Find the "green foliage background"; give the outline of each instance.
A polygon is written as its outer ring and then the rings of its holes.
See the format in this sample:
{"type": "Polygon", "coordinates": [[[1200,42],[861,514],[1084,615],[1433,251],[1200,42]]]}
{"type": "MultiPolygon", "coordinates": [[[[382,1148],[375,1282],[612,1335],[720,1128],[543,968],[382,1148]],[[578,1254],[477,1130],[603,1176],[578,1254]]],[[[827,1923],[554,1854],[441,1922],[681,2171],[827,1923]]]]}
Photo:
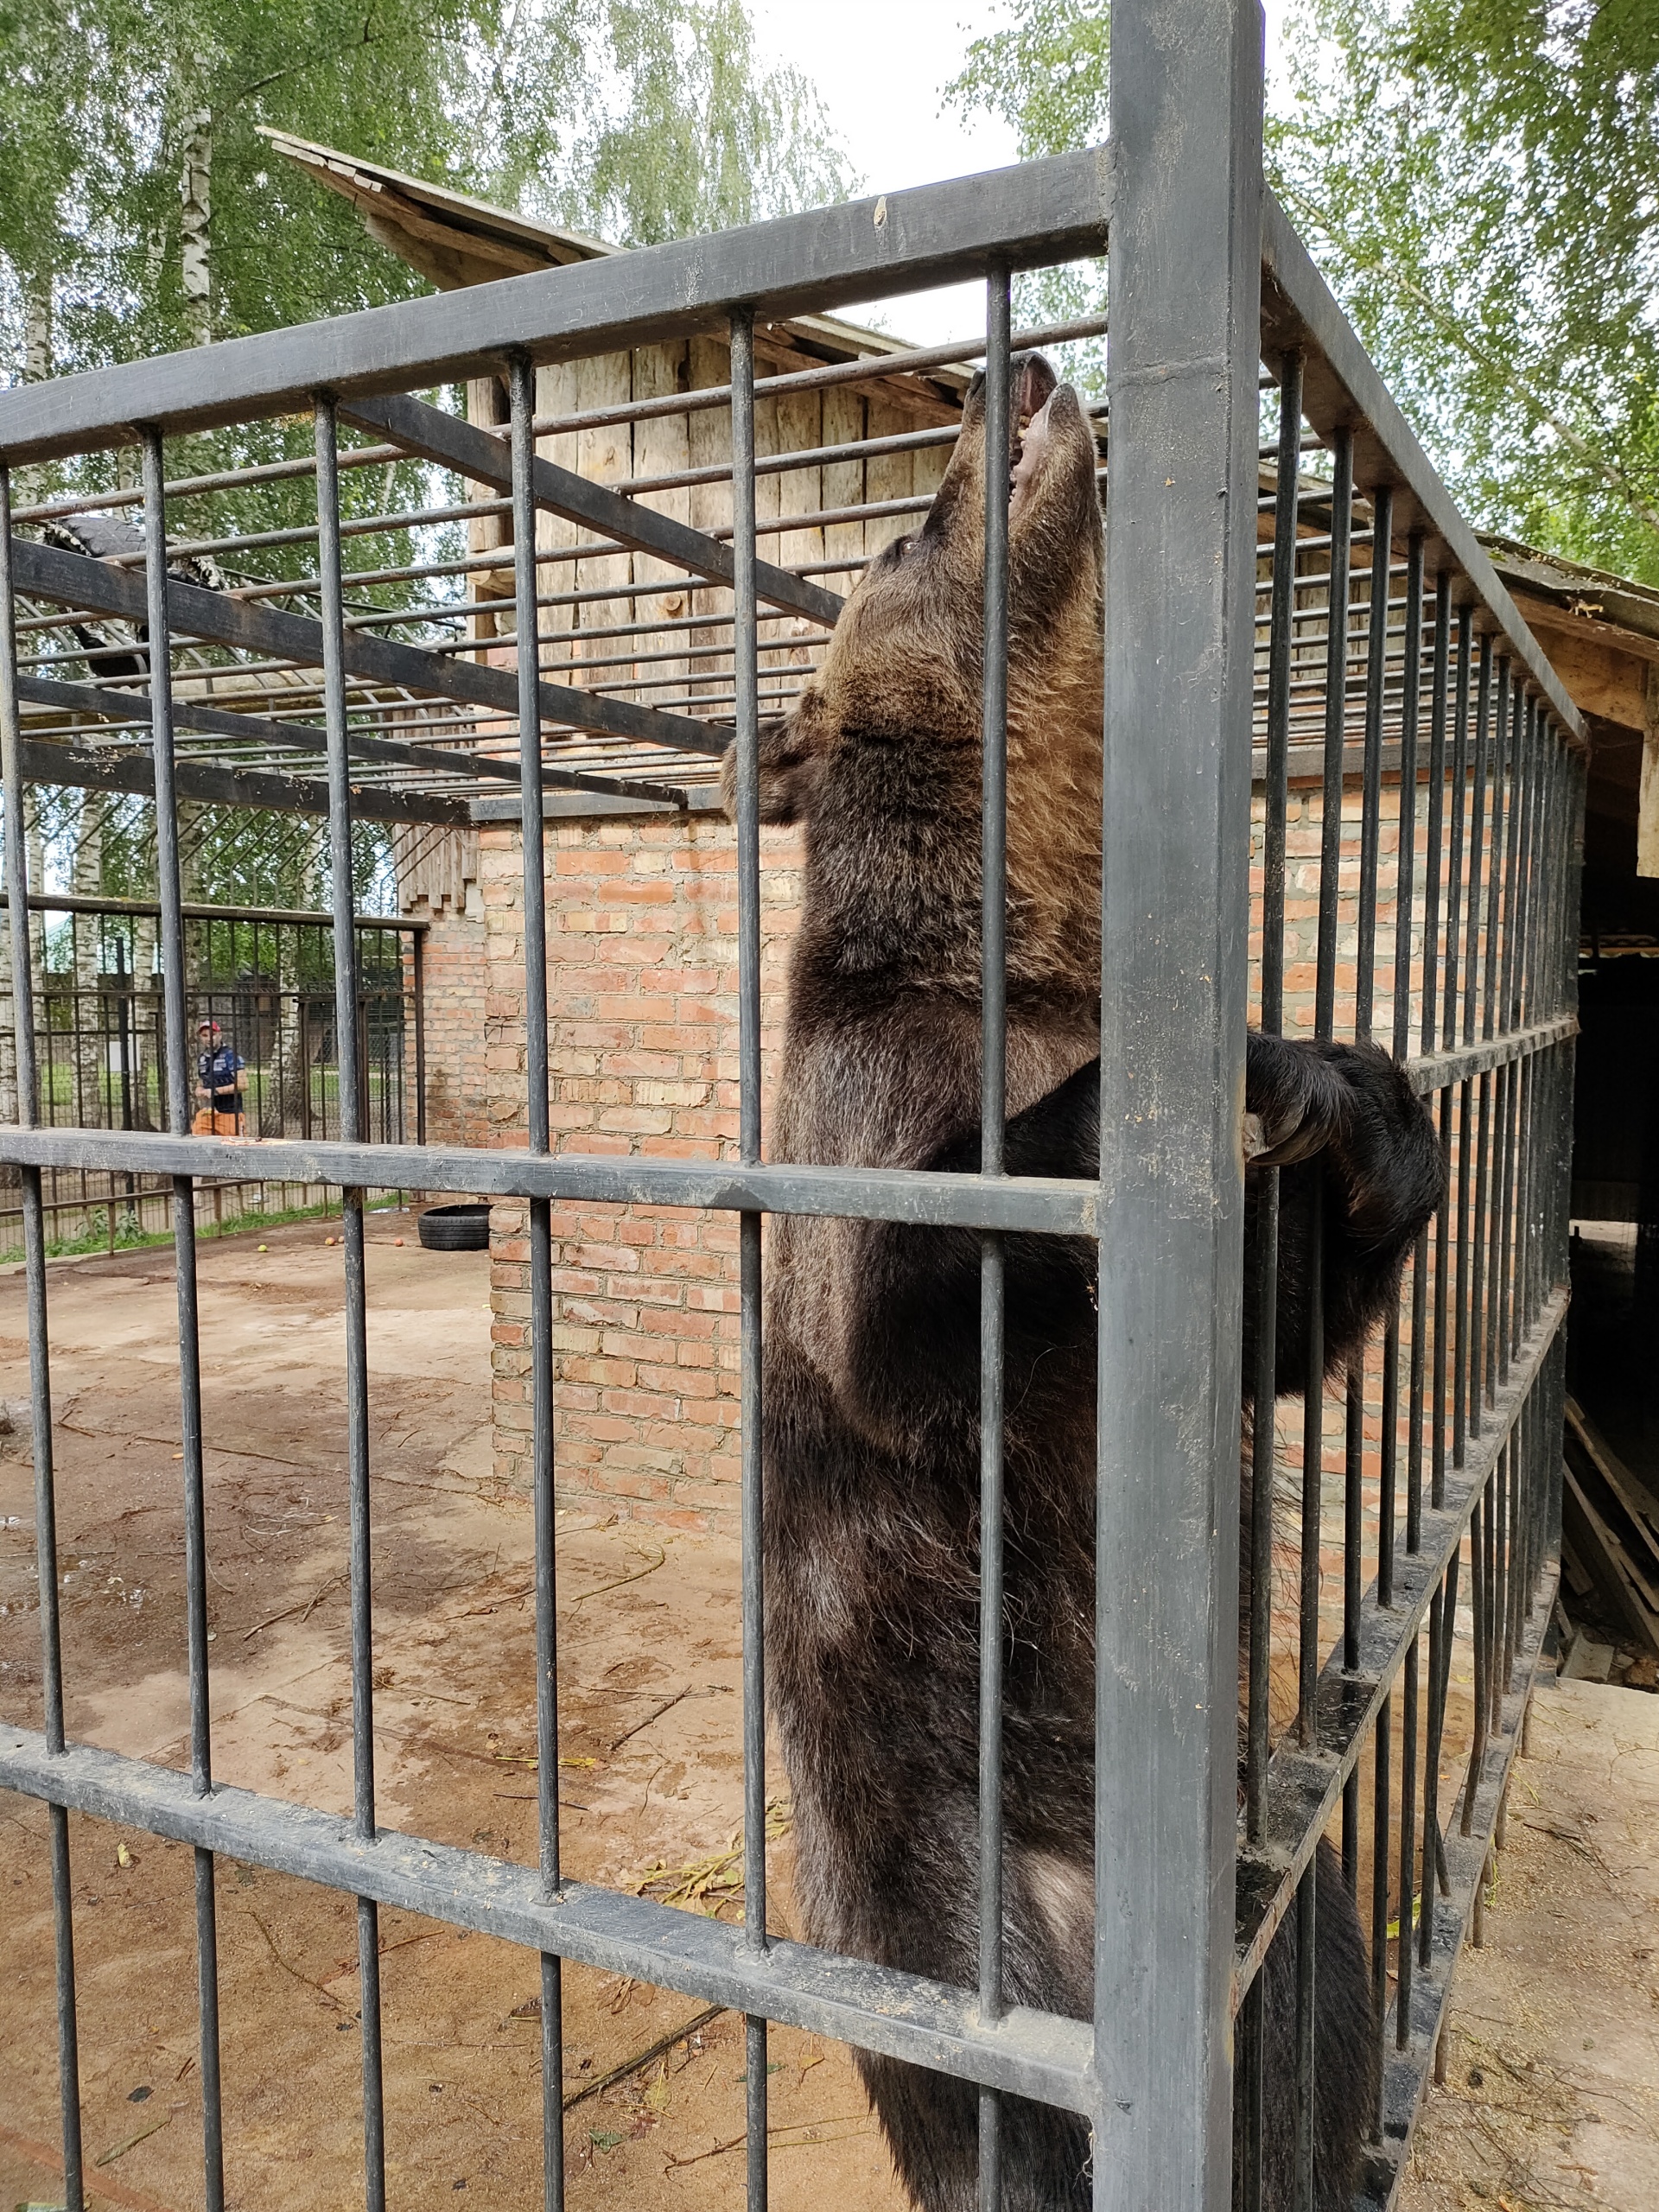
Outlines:
{"type": "MultiPolygon", "coordinates": [[[[1294,0],[1284,33],[1288,84],[1276,89],[1267,129],[1268,175],[1435,461],[1476,521],[1587,563],[1659,584],[1659,8],[1655,0],[1294,0]]],[[[1098,0],[1015,0],[1009,27],[975,43],[951,95],[963,108],[989,108],[1013,123],[1026,156],[1097,140],[1105,134],[1109,10],[1098,0]]],[[[1077,273],[1071,297],[1085,296],[1091,280],[1077,273]]]]}
{"type": "MultiPolygon", "coordinates": [[[[272,153],[259,128],[270,125],[625,245],[645,245],[845,197],[853,183],[812,89],[795,73],[761,66],[742,0],[0,0],[0,377],[23,373],[30,331],[57,374],[164,352],[191,342],[194,308],[184,289],[182,181],[188,144],[208,145],[210,335],[222,339],[385,302],[429,289],[424,278],[368,238],[354,209],[272,153]]],[[[311,906],[324,895],[327,843],[304,818],[196,808],[185,833],[192,895],[217,901],[311,906]]],[[[42,787],[35,808],[49,875],[93,874],[106,893],[142,895],[154,883],[153,807],[42,787]]],[[[314,523],[315,486],[305,479],[192,499],[175,510],[174,528],[201,541],[314,523]]],[[[168,442],[170,477],[274,460],[310,450],[310,423],[287,420],[168,442]]],[[[348,521],[451,500],[460,486],[411,462],[343,473],[341,512],[348,521]]],[[[346,560],[360,572],[465,550],[458,526],[352,537],[346,560]]],[[[111,452],[21,474],[19,501],[131,480],[131,453],[111,452]]],[[[303,578],[315,556],[306,542],[219,558],[226,580],[303,578]]],[[[361,824],[354,857],[361,899],[384,906],[391,888],[385,831],[361,824]]],[[[403,601],[407,587],[351,586],[353,608],[403,601]]],[[[399,633],[413,641],[453,634],[442,617],[399,633]]]]}

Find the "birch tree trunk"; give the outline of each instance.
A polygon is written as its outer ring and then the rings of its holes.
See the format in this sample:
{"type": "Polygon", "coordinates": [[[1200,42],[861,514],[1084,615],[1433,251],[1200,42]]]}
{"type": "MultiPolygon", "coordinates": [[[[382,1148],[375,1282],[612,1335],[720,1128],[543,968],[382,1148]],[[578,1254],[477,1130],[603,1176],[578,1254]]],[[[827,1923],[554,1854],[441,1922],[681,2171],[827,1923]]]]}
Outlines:
{"type": "Polygon", "coordinates": [[[181,194],[181,276],[188,337],[191,345],[204,346],[212,341],[213,322],[210,241],[213,120],[210,113],[200,110],[188,117],[185,128],[181,194]]]}

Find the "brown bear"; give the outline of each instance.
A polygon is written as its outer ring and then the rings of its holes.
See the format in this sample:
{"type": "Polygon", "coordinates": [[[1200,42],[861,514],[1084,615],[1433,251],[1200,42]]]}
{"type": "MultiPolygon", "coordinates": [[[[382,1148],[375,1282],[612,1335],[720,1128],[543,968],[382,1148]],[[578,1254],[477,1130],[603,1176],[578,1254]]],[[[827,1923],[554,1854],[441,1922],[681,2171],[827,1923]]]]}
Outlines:
{"type": "MultiPolygon", "coordinates": [[[[805,824],[804,910],[793,954],[773,1155],[791,1161],[976,1172],[979,1164],[982,565],[986,467],[1007,472],[1010,494],[1007,832],[1007,1169],[1015,1174],[1097,1175],[1103,539],[1095,442],[1075,393],[1033,355],[1014,363],[1010,453],[987,458],[982,390],[970,391],[953,459],[923,525],[871,563],[792,713],[761,737],[761,818],[805,824]]],[[[793,1217],[775,1221],[769,1249],[764,1378],[766,1610],[770,1698],[793,1791],[798,1910],[811,1942],[963,1986],[976,1982],[979,1363],[977,1234],[793,1217]]],[[[1085,2019],[1092,2015],[1096,1248],[1082,1241],[1011,1235],[1006,1241],[1005,1918],[1007,1999],[1085,2019]]],[[[1396,1294],[1402,1256],[1440,1196],[1439,1147],[1402,1074],[1382,1053],[1250,1037],[1246,1100],[1283,1175],[1280,1388],[1300,1384],[1312,1179],[1322,1179],[1328,1359],[1344,1361],[1396,1294]]],[[[1319,1874],[1316,2197],[1322,2212],[1347,2205],[1376,2078],[1367,1962],[1353,1902],[1327,1853],[1319,1874]]],[[[977,2201],[976,2091],[958,2080],[861,2053],[859,2062],[902,2177],[921,2212],[969,2212],[977,2201]]],[[[1006,2212],[1082,2212],[1090,2193],[1088,2132],[1079,2118],[1010,2096],[1002,2105],[1006,2212]]],[[[1294,1931],[1275,1942],[1267,1971],[1267,2202],[1288,2212],[1294,2128],[1294,1931]]]]}

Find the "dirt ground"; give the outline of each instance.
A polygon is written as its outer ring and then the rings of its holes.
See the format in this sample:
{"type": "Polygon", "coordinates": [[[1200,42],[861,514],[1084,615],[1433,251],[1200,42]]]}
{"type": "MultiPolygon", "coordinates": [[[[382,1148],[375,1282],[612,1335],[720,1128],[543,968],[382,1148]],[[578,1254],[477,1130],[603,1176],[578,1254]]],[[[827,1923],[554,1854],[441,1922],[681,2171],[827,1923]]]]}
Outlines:
{"type": "MultiPolygon", "coordinates": [[[[525,1502],[490,1478],[487,1256],[423,1252],[407,1214],[372,1217],[369,1257],[378,1809],[380,1822],[530,1864],[536,1855],[531,1522],[525,1502]]],[[[323,1222],[204,1245],[200,1270],[216,1776],[221,1780],[344,1811],[351,1802],[340,1259],[323,1222]]],[[[562,1516],[560,1629],[565,1866],[573,1875],[741,1910],[729,1854],[740,1821],[738,1558],[729,1542],[562,1516]]],[[[67,1729],[73,1738],[172,1764],[188,1764],[174,1282],[168,1249],[50,1268],[67,1729]]],[[[349,1898],[225,1860],[218,1870],[227,2202],[239,2212],[361,2202],[355,1915],[349,1898]]],[[[180,2212],[202,2202],[190,1853],[72,1815],[85,2146],[92,2203],[180,2212]]],[[[514,1947],[391,1910],[381,1915],[389,2200],[403,2212],[456,2201],[525,2209],[541,2202],[538,1966],[514,1947]]],[[[566,1972],[567,2140],[572,2206],[664,2206],[699,2212],[741,2201],[745,2090],[741,2024],[724,2014],[603,2093],[568,2101],[703,2010],[688,1998],[572,1967],[566,1972]]],[[[0,2204],[60,2203],[49,1882],[43,1808],[0,1796],[0,2204]]],[[[903,2201],[845,2048],[785,2029],[772,2031],[769,2145],[773,2202],[784,2212],[823,2200],[894,2212],[903,2201]]],[[[30,1467],[0,1457],[0,1713],[40,1726],[30,1467]]],[[[23,1284],[0,1275],[0,1397],[27,1395],[23,1284]]],[[[777,1775],[772,1923],[790,1925],[786,1790],[777,1775]]]]}
{"type": "Polygon", "coordinates": [[[1428,2091],[1400,2212],[1654,2212],[1659,2206],[1659,1699],[1641,1691],[1580,1681],[1541,1682],[1535,1694],[1528,1756],[1516,1763],[1494,1897],[1484,1916],[1484,1948],[1464,1949],[1452,1993],[1446,2088],[1428,2091]]]}

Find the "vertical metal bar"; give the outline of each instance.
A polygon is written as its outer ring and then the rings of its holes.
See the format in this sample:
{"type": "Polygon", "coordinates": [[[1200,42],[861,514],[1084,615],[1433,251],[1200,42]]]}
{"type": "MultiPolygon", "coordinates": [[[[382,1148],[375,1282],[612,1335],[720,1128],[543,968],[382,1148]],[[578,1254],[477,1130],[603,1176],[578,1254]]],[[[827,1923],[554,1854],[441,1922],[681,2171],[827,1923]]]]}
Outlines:
{"type": "Polygon", "coordinates": [[[1466,892],[1465,875],[1465,827],[1469,801],[1469,721],[1471,671],[1473,605],[1467,601],[1458,609],[1458,658],[1451,781],[1452,808],[1447,893],[1446,947],[1440,1039],[1443,1046],[1449,1049],[1457,1040],[1461,945],[1466,892]]]}
{"type": "Polygon", "coordinates": [[[1490,1039],[1494,1035],[1497,1010],[1497,967],[1501,940],[1499,920],[1504,883],[1504,824],[1509,757],[1510,663],[1506,656],[1498,660],[1494,718],[1489,867],[1486,890],[1486,921],[1482,1000],[1482,1036],[1490,1039]]]}
{"type": "MultiPolygon", "coordinates": [[[[986,292],[985,486],[982,727],[982,1175],[1002,1174],[1006,1099],[1006,867],[1008,601],[1008,502],[1003,456],[1010,451],[1010,292],[1007,269],[996,269],[988,277],[986,292]]],[[[1004,1258],[1001,1237],[988,1231],[981,1236],[979,1840],[979,1996],[982,2018],[996,2020],[1002,2012],[1003,1936],[1002,1736],[1004,1467],[1004,1258]]],[[[1001,2098],[983,2087],[978,2094],[980,2212],[998,2212],[1002,2200],[1001,2098]]]]}
{"type": "MultiPolygon", "coordinates": [[[[319,393],[314,409],[319,534],[318,575],[323,657],[323,700],[327,746],[340,1136],[343,1143],[360,1142],[363,1132],[361,1071],[358,1050],[359,1001],[341,573],[336,416],[332,397],[319,393]]],[[[363,1189],[350,1186],[340,1192],[345,1289],[346,1416],[350,1545],[354,1823],[359,1836],[372,1840],[376,1834],[372,1684],[372,1577],[365,1304],[366,1294],[363,1189]]],[[[368,2212],[384,2212],[385,2197],[383,2077],[377,1904],[371,1898],[357,1899],[363,2080],[365,2173],[368,2212]]]]}
{"type": "Polygon", "coordinates": [[[1118,160],[1108,270],[1116,324],[1107,365],[1112,437],[1106,553],[1101,1170],[1115,1227],[1100,1266],[1096,1510],[1096,2048],[1099,2056],[1093,2187],[1097,2207],[1157,2203],[1167,2212],[1223,2212],[1231,2176],[1230,2013],[1236,1824],[1237,1572],[1243,1170],[1236,1110],[1243,1093],[1258,427],[1262,18],[1227,0],[1145,0],[1115,27],[1109,126],[1118,160]],[[1191,1167],[1190,1197],[1171,1195],[1171,1147],[1191,1167]],[[1171,235],[1188,251],[1183,283],[1167,281],[1171,235]],[[1204,1541],[1172,1546],[1172,1527],[1205,1530],[1204,1541]]]}
{"type": "MultiPolygon", "coordinates": [[[[1282,359],[1270,613],[1260,1021],[1264,1034],[1281,1033],[1285,958],[1286,837],[1291,677],[1294,647],[1298,510],[1304,356],[1293,349],[1282,359]]],[[[1252,1380],[1249,1669],[1247,1723],[1246,1821],[1250,1840],[1259,1841],[1264,1831],[1267,1769],[1269,1752],[1273,1510],[1280,1176],[1272,1167],[1262,1172],[1256,1209],[1257,1253],[1255,1371],[1252,1380]]],[[[1246,2075],[1244,2095],[1259,2099],[1252,2120],[1258,2148],[1254,2186],[1260,2194],[1260,2026],[1255,2071],[1246,2075]]]]}
{"type": "Polygon", "coordinates": [[[1377,1604],[1386,1609],[1393,1605],[1394,1560],[1396,1541],[1396,1506],[1399,1408],[1400,1331],[1397,1306],[1389,1314],[1385,1332],[1382,1357],[1381,1434],[1379,1460],[1377,1604]]]}
{"type": "Polygon", "coordinates": [[[1332,435],[1332,527],[1329,565],[1320,856],[1316,976],[1315,1035],[1322,1039],[1333,1035],[1339,894],[1353,487],[1351,429],[1340,425],[1332,435]]]}
{"type": "Polygon", "coordinates": [[[1424,540],[1421,530],[1411,533],[1408,541],[1407,594],[1402,659],[1400,790],[1396,879],[1395,969],[1393,986],[1393,1052],[1398,1060],[1408,1053],[1411,1031],[1410,988],[1412,932],[1414,887],[1419,724],[1422,677],[1422,611],[1424,574],[1424,540]]]}
{"type": "Polygon", "coordinates": [[[1296,1901],[1297,1935],[1295,2212],[1316,2212],[1317,2069],[1317,1897],[1318,1856],[1309,1861],[1298,1884],[1296,1901]]]}
{"type": "MultiPolygon", "coordinates": [[[[1371,1961],[1374,2042],[1382,2061],[1386,2061],[1386,2026],[1389,1986],[1388,1971],[1392,1710],[1392,1697],[1382,1700],[1375,1725],[1373,1780],[1372,1892],[1370,1958],[1371,1961]]],[[[1381,2140],[1382,2064],[1379,2063],[1370,2134],[1374,2141],[1381,2140]]]]}
{"type": "Polygon", "coordinates": [[[1414,1887],[1416,1853],[1416,1770],[1419,1692],[1419,1637],[1414,1636],[1408,1648],[1403,1670],[1398,1928],[1396,1955],[1395,2041],[1399,2050],[1408,2047],[1414,1933],[1414,1887]]]}
{"type": "Polygon", "coordinates": [[[1349,1363],[1345,1394],[1343,1665],[1351,1673],[1358,1668],[1362,1564],[1364,1370],[1363,1354],[1349,1363]]]}
{"type": "Polygon", "coordinates": [[[1412,1260],[1412,1320],[1408,1370],[1406,1548],[1408,1555],[1416,1555],[1421,1549],[1422,1476],[1427,1329],[1427,1282],[1430,1242],[1427,1227],[1417,1236],[1412,1260]]]}
{"type": "Polygon", "coordinates": [[[1487,1566],[1486,1529],[1490,1517],[1490,1483],[1474,1506],[1470,1523],[1471,1582],[1474,1684],[1474,1712],[1470,1758],[1459,1823],[1460,1834],[1471,1834],[1473,1803],[1483,1767],[1489,1732],[1488,1710],[1489,1685],[1487,1623],[1491,1603],[1491,1586],[1487,1566]]]}
{"type": "Polygon", "coordinates": [[[1439,1763],[1443,1739],[1444,1703],[1441,1689],[1442,1650],[1452,1622],[1446,1608],[1447,1586],[1444,1579],[1432,1597],[1428,1615],[1427,1709],[1423,1772],[1423,1834],[1420,1884],[1421,1910],[1418,1936],[1418,1965],[1426,1969],[1429,1964],[1435,1918],[1434,1902],[1440,1840],[1438,1803],[1439,1763]]]}
{"type": "MultiPolygon", "coordinates": [[[[737,843],[739,912],[740,1149],[745,1162],[760,1158],[758,608],[755,583],[753,325],[752,310],[739,309],[730,320],[737,843]]],[[[741,1382],[742,1569],[745,1925],[750,1948],[766,1949],[766,1764],[761,1417],[761,1220],[757,1212],[740,1216],[741,1382]]],[[[765,2212],[767,2198],[767,2024],[763,2016],[746,2017],[747,2212],[765,2212]]]]}
{"type": "Polygon", "coordinates": [[[1263,2212],[1264,1978],[1259,1971],[1247,1989],[1240,2008],[1236,2090],[1240,2115],[1238,2212],[1263,2212]]]}
{"type": "MultiPolygon", "coordinates": [[[[18,1122],[26,1128],[39,1125],[40,1090],[29,934],[28,845],[18,696],[10,469],[0,461],[0,774],[3,775],[5,868],[12,982],[18,1122]]],[[[41,1169],[20,1168],[29,1338],[35,1524],[41,1638],[42,1726],[48,1753],[65,1750],[60,1600],[46,1274],[45,1222],[41,1169]]],[[[48,1812],[53,1895],[61,2136],[67,2212],[85,2212],[71,1860],[67,1808],[51,1803],[48,1812]]]]}
{"type": "Polygon", "coordinates": [[[1373,525],[1368,630],[1360,869],[1355,994],[1355,1030],[1357,1041],[1370,1040],[1375,987],[1377,878],[1380,836],[1382,765],[1392,539],[1393,488],[1385,483],[1372,492],[1373,525]]]}
{"type": "Polygon", "coordinates": [[[1481,1435],[1487,1395],[1488,1300],[1486,1261],[1491,1217],[1489,1203],[1494,1075],[1488,1071],[1478,1077],[1473,1219],[1471,1231],[1471,1334],[1469,1404],[1471,1433],[1481,1435]]]}
{"type": "Polygon", "coordinates": [[[1437,1095],[1438,1131],[1440,1141],[1444,1195],[1434,1220],[1434,1310],[1433,1325],[1434,1364],[1432,1415],[1431,1504],[1437,1511],[1444,1507],[1448,1441],[1448,1365],[1452,1354],[1450,1341],[1450,1280],[1452,1265],[1453,1088],[1447,1084],[1437,1095]]]}
{"type": "MultiPolygon", "coordinates": [[[[157,837],[157,887],[163,957],[163,1000],[168,1027],[179,1048],[168,1058],[168,1124],[173,1135],[188,1135],[190,1128],[181,904],[168,605],[163,442],[159,429],[147,425],[141,430],[148,630],[148,681],[157,837]]],[[[194,1182],[180,1176],[173,1179],[172,1201],[180,1367],[188,1665],[193,1783],[199,1795],[212,1789],[211,1735],[202,1425],[194,1182]]],[[[203,2096],[205,2192],[208,2212],[220,2212],[224,2196],[215,1895],[213,1854],[199,1848],[193,1853],[197,1927],[200,2057],[203,2096]]]]}
{"type": "MultiPolygon", "coordinates": [[[[1344,425],[1332,433],[1332,519],[1329,569],[1315,1008],[1315,1037],[1326,1040],[1334,1033],[1353,495],[1352,432],[1344,425]]],[[[1306,1363],[1304,1382],[1303,1454],[1300,1545],[1298,1732],[1304,1745],[1313,1741],[1314,1700],[1319,1666],[1319,1606],[1322,1522],[1324,1389],[1323,1183],[1316,1174],[1310,1187],[1306,1363]]]]}
{"type": "Polygon", "coordinates": [[[1452,577],[1442,569],[1435,580],[1422,948],[1422,1000],[1419,1048],[1426,1054],[1434,1050],[1442,959],[1441,906],[1444,855],[1452,577]]]}
{"type": "Polygon", "coordinates": [[[1455,1642],[1457,1600],[1461,1554],[1461,1546],[1454,1548],[1449,1559],[1441,1596],[1441,1638],[1440,1671],[1433,1688],[1433,1710],[1440,1716],[1435,1738],[1436,1816],[1433,1839],[1440,1895],[1450,1896],[1450,1884],[1438,1810],[1439,1763],[1452,1662],[1455,1642]]]}
{"type": "MultiPolygon", "coordinates": [[[[534,420],[535,371],[527,357],[516,353],[508,362],[521,832],[527,1147],[531,1154],[545,1155],[550,1147],[544,818],[537,645],[534,420]]],[[[532,1495],[534,1517],[539,1864],[543,1896],[556,1897],[563,1882],[558,1789],[559,1750],[550,1200],[533,1198],[529,1204],[532,1495]]],[[[565,2196],[563,2088],[562,1959],[546,1952],[541,1955],[543,2212],[562,2212],[565,2196]]]]}
{"type": "MultiPolygon", "coordinates": [[[[416,1143],[424,1147],[427,1136],[424,944],[424,930],[411,931],[411,937],[416,1103],[416,1143]]],[[[308,1084],[308,1071],[305,1070],[302,1046],[302,1069],[308,1084]]]]}
{"type": "Polygon", "coordinates": [[[1471,1291],[1472,1183],[1471,1176],[1474,1084],[1467,1078],[1459,1086],[1455,1307],[1456,1330],[1453,1369],[1452,1465],[1460,1470],[1465,1464],[1471,1416],[1470,1386],[1472,1334],[1471,1291]]]}

